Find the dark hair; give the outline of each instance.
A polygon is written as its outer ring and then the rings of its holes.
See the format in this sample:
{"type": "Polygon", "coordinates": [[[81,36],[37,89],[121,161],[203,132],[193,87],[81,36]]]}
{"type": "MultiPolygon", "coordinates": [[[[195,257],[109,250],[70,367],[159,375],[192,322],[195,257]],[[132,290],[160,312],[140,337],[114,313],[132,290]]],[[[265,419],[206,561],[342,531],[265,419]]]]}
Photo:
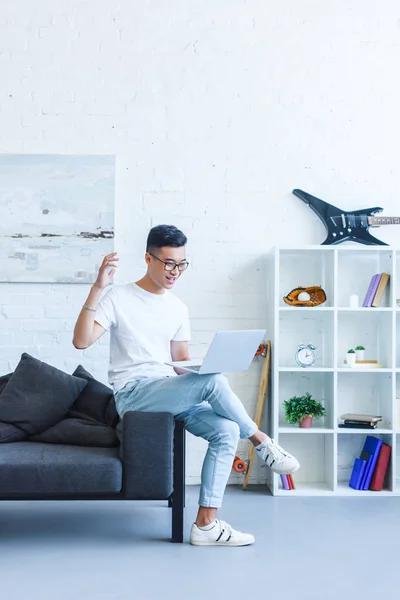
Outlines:
{"type": "Polygon", "coordinates": [[[179,247],[183,246],[187,243],[187,239],[183,232],[172,225],[166,225],[164,224],[153,227],[150,231],[148,235],[146,247],[146,251],[156,248],[161,248],[166,246],[173,247],[179,247]]]}

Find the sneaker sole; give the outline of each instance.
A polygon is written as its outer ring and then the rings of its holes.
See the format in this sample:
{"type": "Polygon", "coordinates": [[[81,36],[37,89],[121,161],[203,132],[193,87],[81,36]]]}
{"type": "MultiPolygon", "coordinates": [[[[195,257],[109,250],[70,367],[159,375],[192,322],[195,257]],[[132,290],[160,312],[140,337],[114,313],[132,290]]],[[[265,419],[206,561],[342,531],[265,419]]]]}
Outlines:
{"type": "Polygon", "coordinates": [[[222,546],[239,547],[248,546],[254,544],[254,541],[252,542],[237,543],[223,542],[212,542],[194,541],[190,540],[190,544],[192,545],[203,546],[222,546]]]}
{"type": "Polygon", "coordinates": [[[279,475],[282,474],[286,474],[286,475],[295,473],[300,467],[300,465],[295,466],[297,467],[287,470],[275,470],[272,468],[271,470],[275,473],[279,475]]]}

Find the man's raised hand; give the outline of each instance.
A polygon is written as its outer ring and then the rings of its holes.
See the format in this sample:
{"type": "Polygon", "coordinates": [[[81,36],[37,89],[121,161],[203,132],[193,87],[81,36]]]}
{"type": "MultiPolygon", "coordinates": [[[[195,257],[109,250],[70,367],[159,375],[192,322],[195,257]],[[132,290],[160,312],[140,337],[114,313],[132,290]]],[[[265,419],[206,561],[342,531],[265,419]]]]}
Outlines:
{"type": "Polygon", "coordinates": [[[112,283],[112,278],[115,272],[118,265],[119,258],[117,258],[117,252],[113,252],[105,256],[99,270],[97,278],[94,284],[97,288],[103,289],[112,283]]]}

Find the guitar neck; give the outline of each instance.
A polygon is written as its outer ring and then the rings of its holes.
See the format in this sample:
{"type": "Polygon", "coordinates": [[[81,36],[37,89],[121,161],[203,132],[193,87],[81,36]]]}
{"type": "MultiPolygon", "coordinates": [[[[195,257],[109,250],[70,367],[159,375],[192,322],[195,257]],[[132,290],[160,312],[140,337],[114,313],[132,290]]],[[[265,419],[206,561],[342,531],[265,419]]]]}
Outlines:
{"type": "Polygon", "coordinates": [[[373,217],[368,217],[368,222],[369,226],[379,226],[383,225],[400,224],[400,217],[379,217],[371,216],[373,217]]]}

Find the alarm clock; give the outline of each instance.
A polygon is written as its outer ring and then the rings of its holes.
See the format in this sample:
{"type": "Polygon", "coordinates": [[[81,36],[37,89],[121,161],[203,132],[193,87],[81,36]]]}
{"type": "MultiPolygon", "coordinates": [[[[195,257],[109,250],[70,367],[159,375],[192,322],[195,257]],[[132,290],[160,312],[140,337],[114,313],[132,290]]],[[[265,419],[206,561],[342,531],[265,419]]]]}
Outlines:
{"type": "Polygon", "coordinates": [[[299,344],[295,354],[295,358],[298,365],[304,368],[310,367],[314,365],[316,357],[315,353],[316,347],[311,344],[299,344]]]}

